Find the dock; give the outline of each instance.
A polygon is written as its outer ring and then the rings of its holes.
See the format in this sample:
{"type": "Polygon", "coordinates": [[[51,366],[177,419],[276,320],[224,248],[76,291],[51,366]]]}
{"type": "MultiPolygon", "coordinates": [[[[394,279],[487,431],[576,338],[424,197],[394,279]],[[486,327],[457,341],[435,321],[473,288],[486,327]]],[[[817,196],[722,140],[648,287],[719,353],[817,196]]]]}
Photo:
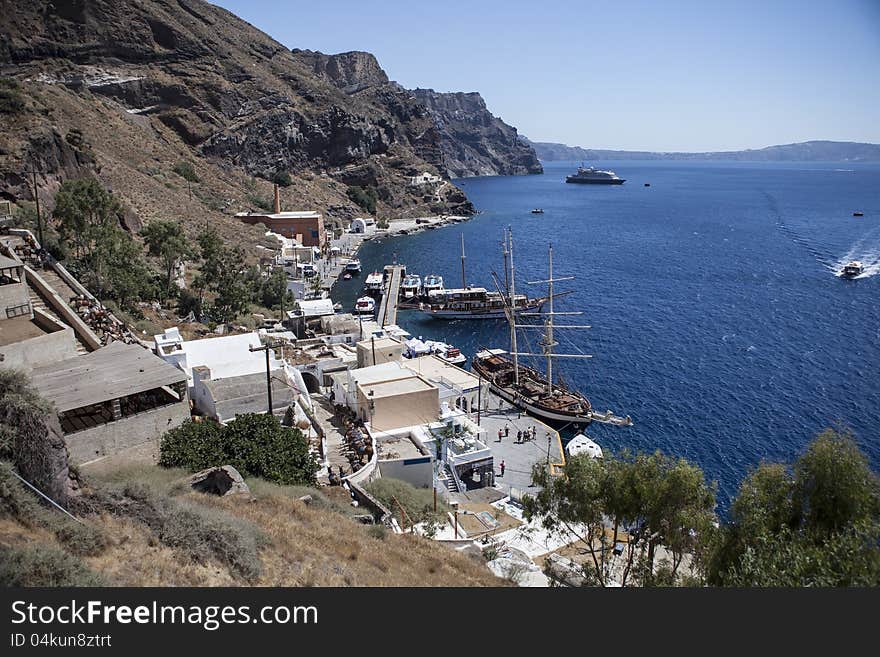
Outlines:
{"type": "Polygon", "coordinates": [[[397,316],[399,292],[402,277],[402,273],[405,267],[401,265],[394,265],[391,270],[391,274],[388,281],[379,307],[379,311],[377,315],[377,323],[381,326],[393,325],[397,323],[397,316]]]}

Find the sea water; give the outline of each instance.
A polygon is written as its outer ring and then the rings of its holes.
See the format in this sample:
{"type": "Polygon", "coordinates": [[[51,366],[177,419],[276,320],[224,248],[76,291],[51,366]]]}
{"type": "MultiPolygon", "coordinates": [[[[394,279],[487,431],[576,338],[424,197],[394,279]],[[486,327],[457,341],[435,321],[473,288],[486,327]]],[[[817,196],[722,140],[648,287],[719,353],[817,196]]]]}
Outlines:
{"type": "MultiPolygon", "coordinates": [[[[632,416],[634,425],[627,428],[590,424],[588,434],[606,450],[659,450],[696,461],[719,487],[720,508],[725,509],[743,476],[762,460],[792,462],[814,436],[828,426],[850,429],[876,469],[880,458],[880,165],[856,163],[601,162],[627,181],[622,186],[566,185],[563,178],[580,163],[546,163],[544,175],[457,180],[481,213],[468,222],[365,244],[360,253],[364,274],[337,284],[333,297],[349,308],[361,291],[365,275],[397,258],[411,273],[443,275],[447,287],[461,285],[460,237],[465,237],[467,283],[494,289],[493,271],[504,281],[501,243],[506,226],[513,229],[517,290],[536,297],[547,287],[526,283],[547,278],[547,251],[552,242],[555,276],[575,276],[574,280],[556,284],[556,292],[571,291],[556,301],[556,311],[583,311],[583,315],[558,317],[557,324],[589,324],[591,330],[557,330],[558,352],[592,354],[593,359],[557,359],[554,366],[566,383],[587,395],[596,410],[632,416]],[[851,281],[838,276],[844,263],[861,259],[866,273],[851,281]]],[[[401,311],[397,323],[417,337],[446,340],[470,357],[481,347],[508,347],[507,322],[427,319],[415,311],[401,311]]],[[[539,330],[521,331],[520,350],[538,351],[539,330]]]]}

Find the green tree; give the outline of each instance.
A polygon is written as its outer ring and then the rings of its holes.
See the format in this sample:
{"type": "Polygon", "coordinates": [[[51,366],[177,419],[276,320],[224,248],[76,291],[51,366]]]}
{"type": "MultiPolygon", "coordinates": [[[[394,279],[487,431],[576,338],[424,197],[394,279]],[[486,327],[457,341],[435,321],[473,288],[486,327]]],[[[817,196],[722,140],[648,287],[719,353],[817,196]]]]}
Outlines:
{"type": "Polygon", "coordinates": [[[182,177],[189,182],[195,183],[200,181],[191,162],[182,160],[175,163],[173,167],[173,172],[182,177]]]}
{"type": "Polygon", "coordinates": [[[287,187],[292,184],[292,180],[289,172],[283,170],[279,170],[274,174],[273,178],[273,182],[283,187],[287,187]]]}
{"type": "Polygon", "coordinates": [[[78,180],[64,181],[55,196],[55,208],[53,214],[59,225],[59,231],[63,239],[74,245],[76,257],[87,260],[93,260],[93,255],[102,230],[112,226],[119,226],[118,216],[122,208],[114,195],[103,187],[93,178],[83,178],[78,180]]]}
{"type": "Polygon", "coordinates": [[[880,584],[880,483],[850,435],[829,429],[818,436],[792,467],[779,464],[761,464],[742,483],[730,510],[730,521],[722,528],[708,562],[707,578],[710,584],[733,586],[847,586],[880,584]]]}
{"type": "Polygon", "coordinates": [[[288,288],[288,284],[287,275],[282,268],[274,268],[268,278],[263,281],[261,288],[261,304],[267,308],[273,309],[282,305],[283,300],[285,309],[291,309],[293,304],[294,297],[292,292],[288,288]]]}
{"type": "Polygon", "coordinates": [[[200,235],[198,240],[202,258],[199,273],[192,284],[199,294],[199,304],[204,312],[205,306],[205,292],[212,292],[215,296],[210,310],[214,318],[221,322],[228,323],[247,310],[258,292],[261,279],[256,268],[247,266],[244,252],[239,246],[227,247],[213,229],[208,229],[200,235]]]}
{"type": "Polygon", "coordinates": [[[543,526],[552,531],[561,530],[578,538],[584,545],[590,557],[591,568],[586,574],[589,582],[607,586],[611,552],[618,540],[620,528],[625,527],[628,535],[620,584],[625,585],[633,580],[643,585],[674,582],[685,554],[699,557],[703,543],[713,530],[715,499],[713,487],[706,484],[702,470],[685,460],[668,457],[659,452],[647,455],[624,452],[620,456],[608,455],[603,460],[580,456],[569,459],[561,476],[551,475],[546,468],[537,465],[533,471],[533,483],[542,487],[542,491],[524,501],[526,518],[539,518],[543,526]],[[672,556],[672,562],[664,565],[665,578],[659,581],[656,576],[655,555],[659,546],[667,548],[672,556]]]}
{"type": "Polygon", "coordinates": [[[310,453],[308,442],[299,429],[283,427],[276,417],[265,414],[240,414],[226,426],[211,422],[187,422],[163,436],[160,449],[160,465],[167,467],[183,467],[196,471],[216,466],[231,465],[246,475],[255,476],[286,485],[301,484],[314,486],[319,467],[314,455],[310,453]]]}
{"type": "Polygon", "coordinates": [[[346,193],[349,199],[355,203],[365,211],[371,214],[375,214],[378,197],[376,189],[372,187],[353,186],[349,186],[346,193]]]}
{"type": "Polygon", "coordinates": [[[163,290],[166,298],[172,296],[172,287],[175,272],[181,263],[193,253],[192,247],[179,223],[167,220],[160,220],[149,223],[141,232],[150,254],[160,259],[163,265],[164,281],[163,290]]]}

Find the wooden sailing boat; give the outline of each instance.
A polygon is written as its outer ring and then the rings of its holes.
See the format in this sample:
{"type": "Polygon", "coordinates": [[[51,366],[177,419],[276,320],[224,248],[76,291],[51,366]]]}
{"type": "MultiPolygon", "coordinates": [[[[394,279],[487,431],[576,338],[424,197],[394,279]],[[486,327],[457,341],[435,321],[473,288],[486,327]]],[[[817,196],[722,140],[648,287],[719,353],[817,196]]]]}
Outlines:
{"type": "MultiPolygon", "coordinates": [[[[561,354],[553,351],[558,344],[554,337],[554,331],[562,329],[589,329],[588,325],[555,324],[556,316],[580,315],[582,312],[557,312],[554,308],[554,283],[574,279],[570,277],[553,278],[553,253],[551,244],[548,253],[548,265],[549,275],[546,280],[529,282],[532,284],[548,284],[549,313],[521,313],[522,316],[539,316],[544,318],[543,325],[516,324],[517,314],[510,311],[511,303],[507,304],[507,316],[510,326],[510,352],[499,349],[483,349],[475,356],[471,368],[482,377],[487,379],[493,392],[531,414],[546,420],[587,424],[594,420],[622,425],[631,424],[631,419],[615,417],[610,411],[603,414],[595,413],[589,400],[581,393],[553,379],[553,359],[558,358],[570,358],[587,359],[593,356],[586,354],[561,354]],[[517,345],[517,329],[537,329],[543,328],[543,337],[540,343],[542,353],[520,352],[517,345]],[[519,364],[519,356],[538,356],[546,358],[546,373],[519,364]]],[[[512,237],[509,228],[505,240],[505,260],[509,259],[509,274],[505,271],[509,299],[515,299],[515,274],[512,237]]]]}
{"type": "Polygon", "coordinates": [[[508,314],[508,307],[515,309],[515,314],[521,314],[527,311],[539,311],[547,300],[546,297],[530,298],[525,295],[506,295],[500,291],[490,291],[486,288],[468,285],[465,272],[464,238],[462,234],[461,250],[462,288],[448,288],[429,293],[427,301],[418,305],[417,309],[428,316],[439,319],[504,319],[508,314]]]}

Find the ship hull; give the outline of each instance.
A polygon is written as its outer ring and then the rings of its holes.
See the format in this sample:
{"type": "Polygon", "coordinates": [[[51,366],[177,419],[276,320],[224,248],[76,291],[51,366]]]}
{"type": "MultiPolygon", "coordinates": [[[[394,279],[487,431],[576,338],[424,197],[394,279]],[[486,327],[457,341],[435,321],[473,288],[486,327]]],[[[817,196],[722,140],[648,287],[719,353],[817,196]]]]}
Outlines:
{"type": "MultiPolygon", "coordinates": [[[[506,314],[503,308],[484,311],[469,311],[423,307],[417,309],[421,312],[433,318],[447,320],[464,319],[468,320],[477,319],[506,319],[506,314]]],[[[518,314],[524,312],[539,312],[545,303],[542,303],[520,308],[515,312],[518,314]]]]}
{"type": "Polygon", "coordinates": [[[566,178],[566,183],[585,184],[619,185],[624,183],[626,179],[597,179],[593,180],[581,179],[577,179],[570,176],[566,178]]]}

